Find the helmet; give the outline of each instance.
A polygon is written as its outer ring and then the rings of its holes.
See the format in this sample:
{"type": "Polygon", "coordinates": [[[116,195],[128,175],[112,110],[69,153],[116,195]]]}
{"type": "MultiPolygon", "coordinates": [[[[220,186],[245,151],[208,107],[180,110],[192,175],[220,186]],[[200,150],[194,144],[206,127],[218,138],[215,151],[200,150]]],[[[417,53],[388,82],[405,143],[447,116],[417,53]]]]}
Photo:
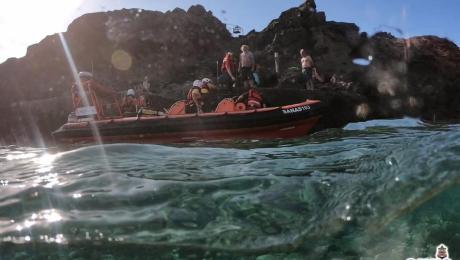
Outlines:
{"type": "Polygon", "coordinates": [[[212,80],[208,78],[203,78],[202,81],[204,84],[212,83],[212,80]]]}
{"type": "Polygon", "coordinates": [[[203,83],[201,80],[195,80],[193,83],[193,87],[202,87],[203,83]]]}
{"type": "Polygon", "coordinates": [[[135,91],[133,89],[129,89],[126,94],[128,95],[126,96],[133,96],[134,98],[135,94],[135,91]]]}
{"type": "Polygon", "coordinates": [[[92,73],[83,71],[81,73],[80,71],[78,75],[79,77],[80,78],[91,78],[93,77],[92,73]]]}

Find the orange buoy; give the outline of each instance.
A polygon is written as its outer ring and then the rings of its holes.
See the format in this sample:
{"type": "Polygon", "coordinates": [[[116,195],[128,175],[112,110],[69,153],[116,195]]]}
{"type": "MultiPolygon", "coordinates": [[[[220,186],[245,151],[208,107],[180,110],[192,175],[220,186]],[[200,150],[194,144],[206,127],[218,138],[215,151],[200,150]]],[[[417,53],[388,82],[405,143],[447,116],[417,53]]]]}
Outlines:
{"type": "Polygon", "coordinates": [[[234,100],[230,98],[225,98],[227,99],[223,99],[218,105],[215,111],[216,112],[231,112],[235,111],[235,104],[234,100]]]}
{"type": "Polygon", "coordinates": [[[168,115],[181,115],[185,114],[186,101],[184,100],[180,100],[182,101],[178,101],[172,105],[168,111],[168,115]]]}

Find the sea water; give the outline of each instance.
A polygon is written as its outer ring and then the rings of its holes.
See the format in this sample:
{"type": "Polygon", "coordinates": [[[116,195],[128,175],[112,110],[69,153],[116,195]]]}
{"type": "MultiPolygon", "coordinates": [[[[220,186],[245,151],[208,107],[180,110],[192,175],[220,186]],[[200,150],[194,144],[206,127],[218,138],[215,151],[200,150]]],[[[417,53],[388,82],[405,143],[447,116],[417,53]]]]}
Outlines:
{"type": "Polygon", "coordinates": [[[65,150],[18,147],[0,147],[0,259],[372,259],[405,259],[409,257],[433,257],[437,245],[443,243],[448,246],[451,258],[460,257],[460,189],[460,125],[427,125],[415,119],[402,119],[351,124],[342,129],[325,130],[301,139],[264,142],[255,140],[208,143],[177,144],[168,146],[120,144],[83,147],[65,150]]]}

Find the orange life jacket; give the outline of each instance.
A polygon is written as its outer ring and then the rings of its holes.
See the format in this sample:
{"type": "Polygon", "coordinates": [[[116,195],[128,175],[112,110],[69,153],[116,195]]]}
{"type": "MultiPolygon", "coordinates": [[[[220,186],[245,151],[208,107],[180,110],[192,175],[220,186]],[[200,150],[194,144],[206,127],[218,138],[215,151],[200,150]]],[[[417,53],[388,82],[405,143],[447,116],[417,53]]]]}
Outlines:
{"type": "Polygon", "coordinates": [[[263,98],[261,94],[258,90],[251,88],[248,93],[248,105],[251,107],[258,107],[258,108],[262,107],[263,99],[263,98]]]}
{"type": "Polygon", "coordinates": [[[210,90],[210,89],[207,85],[203,85],[200,89],[200,87],[192,87],[189,91],[187,95],[187,104],[192,104],[194,103],[193,98],[193,91],[195,90],[199,90],[201,97],[199,98],[201,101],[205,101],[206,97],[210,90]]]}
{"type": "Polygon", "coordinates": [[[227,71],[227,67],[230,68],[231,72],[233,73],[235,69],[235,68],[232,55],[228,55],[228,53],[224,58],[221,67],[221,72],[223,73],[227,71]]]}
{"type": "Polygon", "coordinates": [[[127,98],[129,97],[127,96],[123,98],[122,108],[123,112],[137,112],[137,109],[141,107],[142,105],[139,99],[134,97],[131,99],[127,98]]]}
{"type": "MultiPolygon", "coordinates": [[[[95,84],[93,80],[87,80],[85,81],[81,81],[84,93],[86,96],[89,104],[87,105],[91,106],[95,106],[98,107],[96,94],[93,88],[91,87],[95,84]]],[[[83,104],[83,98],[80,94],[77,84],[73,84],[71,89],[72,95],[73,104],[75,109],[81,107],[85,106],[87,104],[83,104]]]]}
{"type": "Polygon", "coordinates": [[[196,90],[200,90],[200,88],[198,87],[193,87],[188,91],[187,98],[187,103],[193,103],[193,91],[196,90]]]}
{"type": "Polygon", "coordinates": [[[144,95],[142,95],[137,99],[138,101],[138,106],[142,107],[146,107],[147,105],[146,99],[144,95]]]}

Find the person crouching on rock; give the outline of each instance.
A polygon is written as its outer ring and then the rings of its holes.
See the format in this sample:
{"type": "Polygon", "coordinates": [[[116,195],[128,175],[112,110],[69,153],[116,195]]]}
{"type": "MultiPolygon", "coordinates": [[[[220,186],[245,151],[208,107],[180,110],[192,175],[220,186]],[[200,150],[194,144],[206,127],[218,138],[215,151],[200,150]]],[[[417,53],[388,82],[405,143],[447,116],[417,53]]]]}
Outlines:
{"type": "Polygon", "coordinates": [[[247,109],[255,109],[265,107],[262,94],[255,88],[251,88],[246,92],[241,95],[237,98],[236,103],[241,102],[245,103],[247,109]]]}
{"type": "Polygon", "coordinates": [[[309,55],[305,49],[300,49],[302,73],[303,73],[306,84],[306,89],[308,90],[312,90],[314,89],[313,80],[313,72],[314,64],[313,60],[310,55],[309,55]]]}
{"type": "Polygon", "coordinates": [[[242,53],[240,54],[239,69],[243,82],[244,87],[247,89],[249,84],[249,87],[253,88],[254,86],[254,80],[253,73],[255,70],[255,61],[253,53],[249,50],[249,46],[247,45],[242,45],[241,48],[242,53]]]}
{"type": "Polygon", "coordinates": [[[235,65],[234,61],[233,54],[232,52],[227,52],[223,60],[221,68],[222,75],[221,80],[222,84],[223,84],[228,88],[235,87],[236,78],[235,75],[235,65]]]}
{"type": "Polygon", "coordinates": [[[196,80],[193,82],[193,86],[189,91],[187,95],[186,113],[196,113],[200,114],[206,112],[211,112],[209,96],[210,91],[216,89],[216,87],[209,78],[205,78],[202,80],[196,80]]]}

